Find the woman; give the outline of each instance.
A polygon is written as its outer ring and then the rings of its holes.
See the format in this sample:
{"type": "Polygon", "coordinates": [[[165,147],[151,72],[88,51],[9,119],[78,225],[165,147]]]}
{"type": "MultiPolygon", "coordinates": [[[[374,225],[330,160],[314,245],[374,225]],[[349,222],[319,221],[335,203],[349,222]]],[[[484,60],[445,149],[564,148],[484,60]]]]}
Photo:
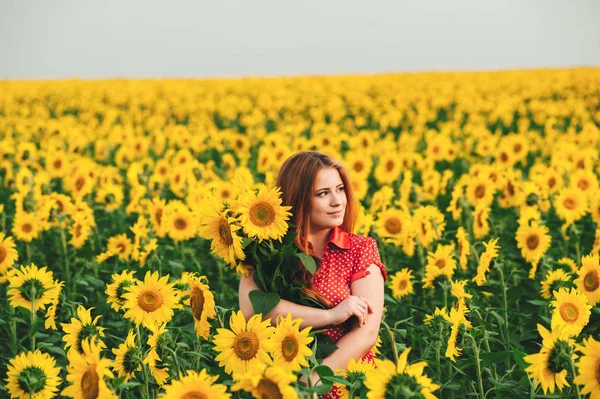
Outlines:
{"type": "MultiPolygon", "coordinates": [[[[316,152],[300,152],[287,159],[280,169],[276,184],[281,187],[283,205],[291,206],[292,220],[298,233],[296,243],[300,249],[316,258],[318,267],[314,276],[300,263],[296,278],[305,285],[304,293],[322,303],[329,309],[318,309],[283,300],[267,315],[274,325],[278,316],[291,313],[292,317],[303,319],[302,327],[310,326],[316,328],[330,326],[325,333],[335,340],[338,348],[322,361],[333,370],[346,369],[350,359],[364,359],[373,363],[372,347],[376,344],[382,316],[384,297],[385,266],[381,263],[375,239],[352,234],[358,208],[347,169],[339,162],[326,155],[316,152]]],[[[254,314],[248,293],[258,288],[251,275],[241,279],[239,290],[239,307],[247,319],[254,314]]]]}

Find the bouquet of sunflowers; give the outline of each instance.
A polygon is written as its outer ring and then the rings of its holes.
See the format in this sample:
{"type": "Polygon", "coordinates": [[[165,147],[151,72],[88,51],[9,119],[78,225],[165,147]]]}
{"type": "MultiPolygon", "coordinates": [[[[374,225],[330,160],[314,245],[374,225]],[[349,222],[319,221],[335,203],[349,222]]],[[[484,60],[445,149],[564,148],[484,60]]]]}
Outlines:
{"type": "Polygon", "coordinates": [[[221,258],[241,275],[247,275],[253,268],[255,281],[260,290],[250,291],[250,298],[255,313],[267,314],[276,306],[282,298],[300,304],[319,307],[324,306],[303,293],[304,286],[293,278],[298,269],[299,260],[313,274],[316,267],[314,259],[298,249],[294,242],[297,233],[289,227],[288,220],[291,215],[289,206],[281,206],[281,193],[278,187],[270,188],[262,184],[256,189],[245,189],[234,201],[220,201],[209,197],[200,218],[199,234],[204,238],[212,240],[211,251],[221,258]]]}

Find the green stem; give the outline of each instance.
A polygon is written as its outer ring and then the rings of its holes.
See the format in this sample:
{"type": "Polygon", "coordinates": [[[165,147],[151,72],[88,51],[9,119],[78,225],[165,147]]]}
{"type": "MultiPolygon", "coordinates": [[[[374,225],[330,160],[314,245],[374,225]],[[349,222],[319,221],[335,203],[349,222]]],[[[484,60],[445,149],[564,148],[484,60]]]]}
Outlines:
{"type": "Polygon", "coordinates": [[[474,351],[476,368],[477,372],[478,382],[480,394],[481,399],[483,399],[485,396],[483,388],[482,376],[480,362],[479,353],[479,349],[477,345],[477,343],[475,339],[470,333],[466,333],[465,336],[469,338],[472,344],[473,350],[474,351]]]}
{"type": "MultiPolygon", "coordinates": [[[[573,376],[573,380],[576,376],[576,374],[574,364],[572,358],[570,360],[571,371],[573,376]]],[[[574,385],[576,390],[577,398],[580,398],[581,396],[578,384],[572,382],[572,385],[574,385]]]]}
{"type": "MultiPolygon", "coordinates": [[[[508,320],[508,316],[507,293],[507,288],[505,282],[502,266],[498,266],[498,270],[500,274],[503,297],[504,309],[503,308],[505,326],[506,344],[507,349],[511,349],[510,338],[510,330],[508,320]]],[[[508,360],[508,367],[510,367],[510,360],[508,360]]]]}
{"type": "Polygon", "coordinates": [[[30,246],[28,242],[26,242],[26,250],[27,264],[30,265],[31,263],[31,255],[30,246]]]}
{"type": "Polygon", "coordinates": [[[31,317],[30,321],[31,325],[30,324],[31,346],[31,350],[35,352],[36,345],[35,332],[36,314],[35,307],[36,289],[34,285],[32,285],[30,290],[31,296],[31,317]]]}
{"type": "MultiPolygon", "coordinates": [[[[64,229],[61,228],[60,233],[61,231],[61,238],[63,254],[64,258],[65,278],[66,279],[75,281],[73,280],[75,279],[70,278],[70,266],[68,254],[68,250],[67,246],[66,237],[64,229]]],[[[99,268],[95,268],[97,272],[97,270],[99,268]]]]}
{"type": "MultiPolygon", "coordinates": [[[[149,385],[149,381],[147,365],[142,363],[142,369],[145,387],[145,398],[150,399],[149,385]]],[[[136,328],[137,328],[137,339],[140,350],[144,347],[142,346],[141,333],[139,325],[139,323],[136,328]]]]}
{"type": "Polygon", "coordinates": [[[395,335],[392,331],[387,323],[383,320],[382,319],[381,323],[387,332],[389,336],[392,347],[395,362],[397,365],[399,357],[396,345],[395,339],[395,335]]]}

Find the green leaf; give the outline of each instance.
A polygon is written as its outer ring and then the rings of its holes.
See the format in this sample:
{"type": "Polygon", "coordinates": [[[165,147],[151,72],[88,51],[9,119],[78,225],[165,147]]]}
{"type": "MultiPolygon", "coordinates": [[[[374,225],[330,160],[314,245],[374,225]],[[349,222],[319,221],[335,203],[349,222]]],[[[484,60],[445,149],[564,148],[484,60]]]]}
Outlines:
{"type": "Polygon", "coordinates": [[[301,261],[307,270],[312,274],[314,274],[316,270],[316,265],[315,261],[313,257],[305,253],[302,252],[297,254],[297,256],[301,261]]]}
{"type": "Polygon", "coordinates": [[[259,290],[254,290],[249,293],[249,297],[251,301],[253,308],[254,312],[257,314],[261,313],[264,317],[279,304],[280,298],[278,294],[273,292],[268,292],[266,293],[259,290]]]}
{"type": "Polygon", "coordinates": [[[524,361],[523,357],[527,354],[518,349],[513,347],[512,349],[512,353],[514,358],[517,363],[521,368],[524,371],[528,366],[528,364],[524,361]]]}
{"type": "Polygon", "coordinates": [[[317,334],[315,337],[317,341],[317,350],[316,357],[320,359],[326,358],[328,356],[333,352],[338,349],[336,344],[331,337],[325,334],[317,334]]]}
{"type": "Polygon", "coordinates": [[[326,377],[333,377],[334,373],[332,369],[325,365],[320,365],[314,368],[314,372],[318,375],[321,380],[321,385],[314,387],[314,391],[319,394],[323,394],[328,393],[332,386],[333,386],[333,382],[326,377]]]}
{"type": "Polygon", "coordinates": [[[482,361],[487,364],[494,364],[506,361],[509,356],[511,355],[511,351],[501,351],[497,352],[481,353],[480,356],[482,361]]]}

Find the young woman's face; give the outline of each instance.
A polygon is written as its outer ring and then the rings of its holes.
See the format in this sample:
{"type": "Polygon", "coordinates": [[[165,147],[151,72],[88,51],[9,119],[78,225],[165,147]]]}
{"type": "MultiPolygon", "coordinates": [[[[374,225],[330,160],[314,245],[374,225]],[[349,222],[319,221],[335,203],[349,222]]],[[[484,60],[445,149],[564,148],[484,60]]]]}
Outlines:
{"type": "Polygon", "coordinates": [[[311,204],[310,218],[311,230],[314,231],[339,226],[343,223],[347,200],[343,182],[339,173],[335,168],[323,168],[317,174],[314,183],[311,204]]]}

